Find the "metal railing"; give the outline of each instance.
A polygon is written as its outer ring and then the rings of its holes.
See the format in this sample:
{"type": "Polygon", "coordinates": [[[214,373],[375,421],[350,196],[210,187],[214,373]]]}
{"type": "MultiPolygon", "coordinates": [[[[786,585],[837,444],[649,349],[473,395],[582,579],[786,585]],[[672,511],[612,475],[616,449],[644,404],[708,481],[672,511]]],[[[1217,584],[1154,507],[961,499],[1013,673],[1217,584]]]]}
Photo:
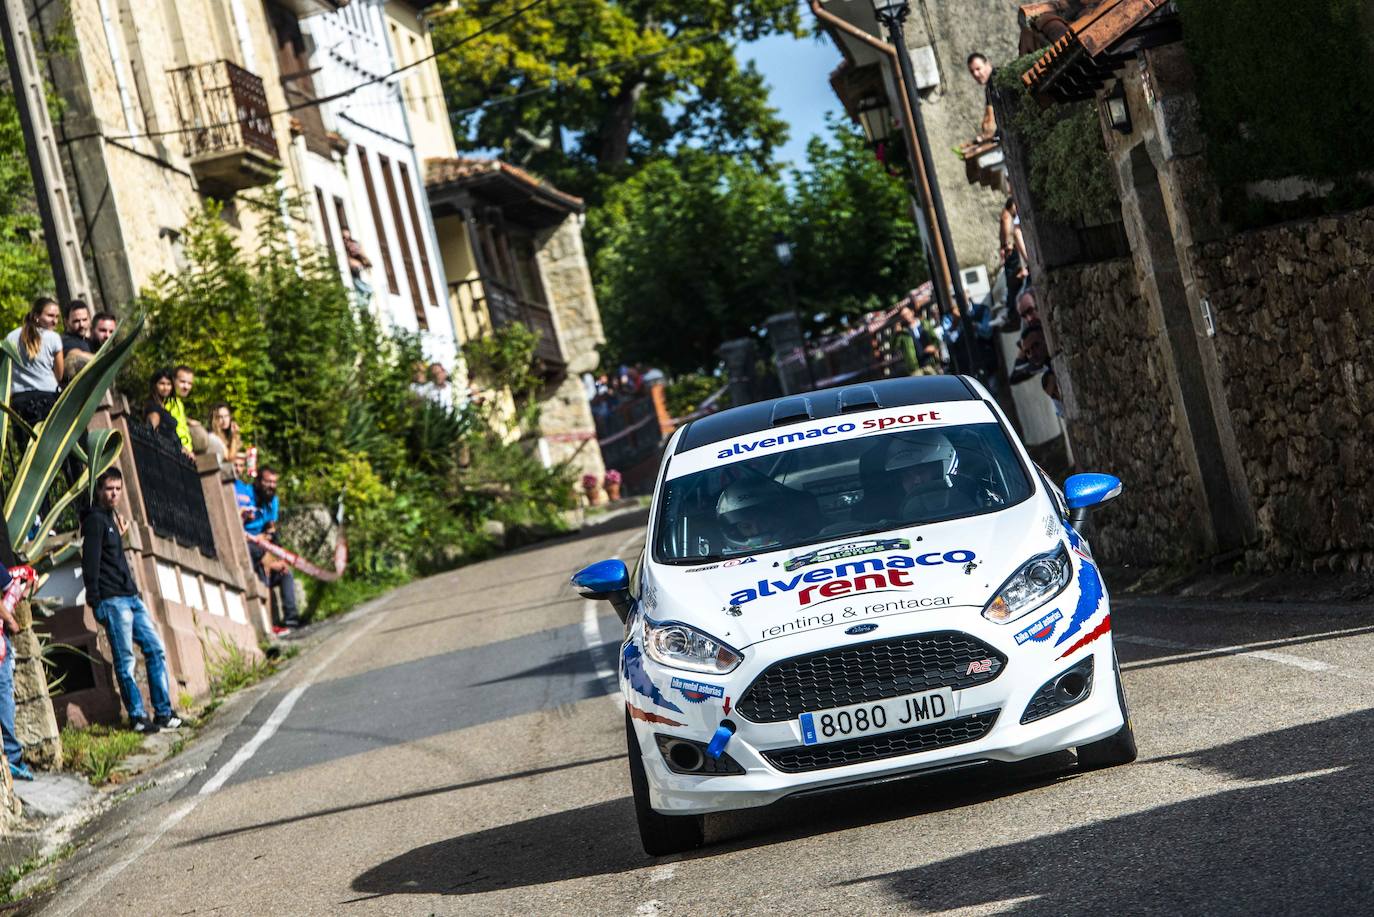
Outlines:
{"type": "Polygon", "coordinates": [[[173,540],[182,546],[195,548],[208,558],[217,556],[214,534],[199,474],[193,461],[165,436],[160,435],[148,424],[131,419],[128,425],[129,439],[149,524],[158,535],[173,540]]]}
{"type": "Polygon", "coordinates": [[[227,60],[190,66],[168,71],[179,125],[188,158],[250,148],[275,160],[279,157],[263,82],[260,77],[227,60]]]}

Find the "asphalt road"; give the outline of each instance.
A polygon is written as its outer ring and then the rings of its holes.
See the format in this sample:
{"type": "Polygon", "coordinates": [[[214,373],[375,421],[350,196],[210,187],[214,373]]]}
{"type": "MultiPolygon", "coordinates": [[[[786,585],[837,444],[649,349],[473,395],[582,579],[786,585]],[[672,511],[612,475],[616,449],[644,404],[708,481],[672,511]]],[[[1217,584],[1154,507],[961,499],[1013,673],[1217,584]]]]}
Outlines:
{"type": "Polygon", "coordinates": [[[1196,913],[1216,914],[1368,912],[1374,883],[1370,748],[1374,741],[1374,610],[1118,599],[1112,613],[1142,756],[1135,765],[1079,775],[1071,755],[891,784],[709,819],[707,848],[688,856],[652,861],[639,850],[627,778],[621,705],[611,677],[620,628],[609,607],[584,604],[566,584],[578,565],[636,547],[634,519],[615,531],[548,544],[410,585],[329,631],[275,684],[261,692],[237,726],[212,733],[166,766],[157,783],[110,813],[97,836],[63,867],[43,906],[47,914],[563,914],[1196,913]]]}

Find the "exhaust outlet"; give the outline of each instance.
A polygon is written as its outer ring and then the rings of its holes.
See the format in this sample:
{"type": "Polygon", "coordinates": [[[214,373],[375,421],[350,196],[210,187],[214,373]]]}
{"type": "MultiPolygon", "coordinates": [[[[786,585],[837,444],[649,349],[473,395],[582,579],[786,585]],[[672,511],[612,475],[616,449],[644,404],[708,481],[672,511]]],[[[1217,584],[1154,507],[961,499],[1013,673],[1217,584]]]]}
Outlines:
{"type": "Polygon", "coordinates": [[[674,740],[667,743],[665,749],[668,758],[678,768],[685,771],[700,771],[705,762],[705,758],[700,748],[692,743],[674,740]]]}

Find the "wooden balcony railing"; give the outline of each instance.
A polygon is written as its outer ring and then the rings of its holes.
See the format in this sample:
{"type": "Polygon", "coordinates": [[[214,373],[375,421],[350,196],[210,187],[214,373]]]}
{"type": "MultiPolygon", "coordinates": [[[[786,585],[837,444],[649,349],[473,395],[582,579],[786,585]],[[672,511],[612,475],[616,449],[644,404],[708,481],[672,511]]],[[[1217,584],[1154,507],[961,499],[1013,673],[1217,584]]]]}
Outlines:
{"type": "Polygon", "coordinates": [[[534,355],[542,362],[546,376],[560,376],[566,369],[566,361],[561,350],[551,312],[547,306],[522,299],[515,291],[495,281],[474,279],[453,284],[460,303],[471,303],[473,311],[479,311],[483,305],[492,329],[500,329],[516,322],[523,324],[539,336],[534,355]]]}

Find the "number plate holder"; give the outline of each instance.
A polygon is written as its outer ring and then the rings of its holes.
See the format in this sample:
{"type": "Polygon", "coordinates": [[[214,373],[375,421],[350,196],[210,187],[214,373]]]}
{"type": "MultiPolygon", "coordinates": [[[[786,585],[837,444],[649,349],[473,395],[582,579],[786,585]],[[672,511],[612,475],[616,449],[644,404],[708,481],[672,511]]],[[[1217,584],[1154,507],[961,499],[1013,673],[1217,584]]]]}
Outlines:
{"type": "Polygon", "coordinates": [[[904,696],[804,713],[797,720],[804,745],[814,745],[909,729],[952,718],[957,715],[957,706],[952,689],[946,687],[904,696]]]}

